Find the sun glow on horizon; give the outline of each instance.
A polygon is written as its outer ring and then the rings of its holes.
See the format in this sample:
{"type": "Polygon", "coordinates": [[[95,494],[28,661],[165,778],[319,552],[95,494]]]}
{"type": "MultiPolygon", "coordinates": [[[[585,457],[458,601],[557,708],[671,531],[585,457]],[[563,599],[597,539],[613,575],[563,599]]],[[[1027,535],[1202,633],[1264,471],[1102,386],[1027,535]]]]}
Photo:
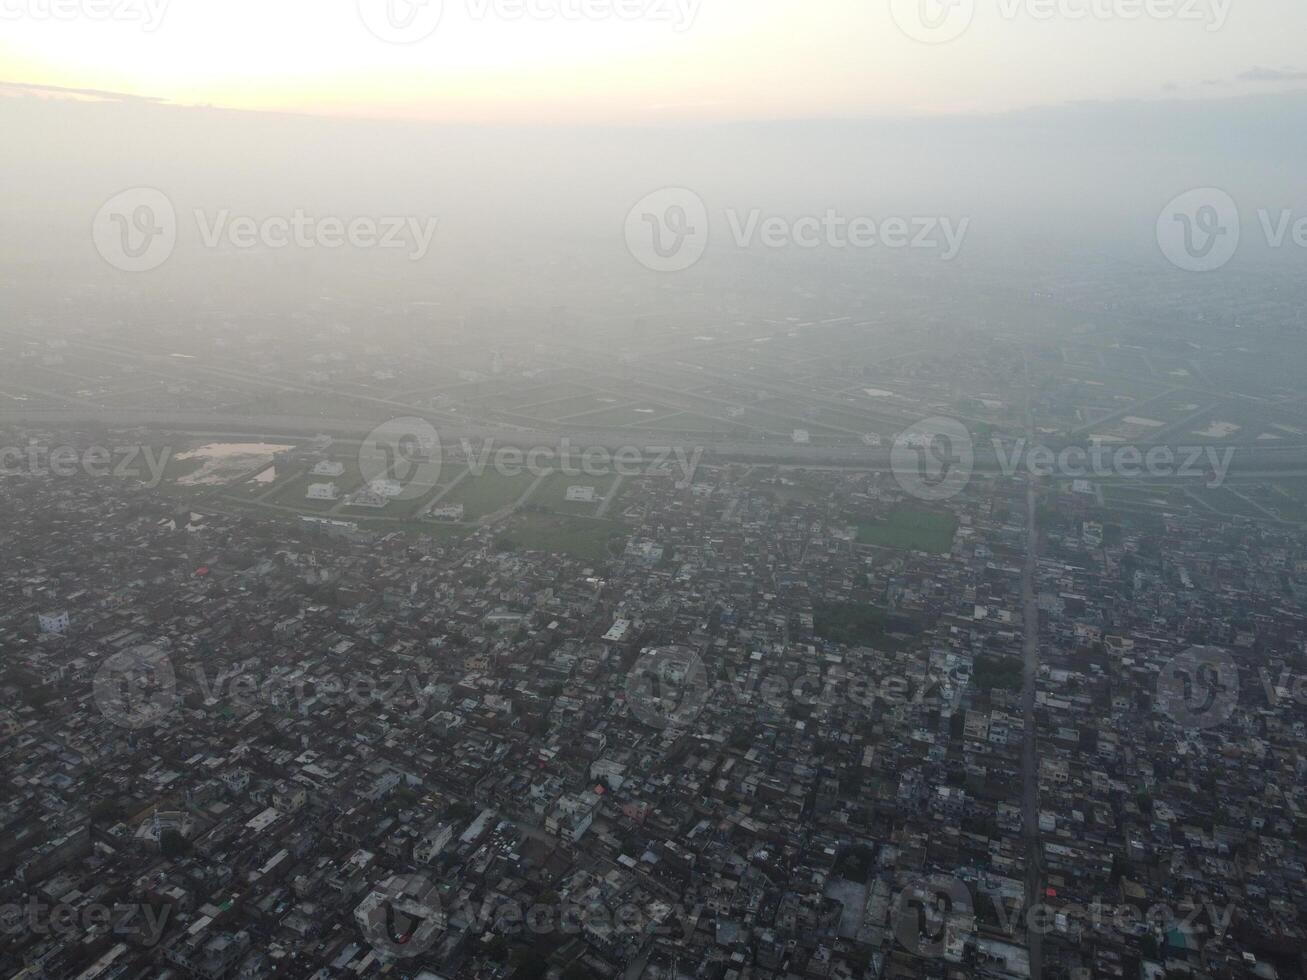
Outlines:
{"type": "Polygon", "coordinates": [[[647,122],[1003,110],[1070,100],[1219,95],[1210,77],[1229,78],[1258,60],[1276,64],[1265,37],[1293,38],[1287,20],[1307,25],[1307,14],[1287,0],[1266,0],[1256,11],[1240,7],[1216,33],[1199,24],[1005,19],[988,10],[960,39],[936,46],[910,39],[891,16],[890,0],[825,0],[820,12],[796,0],[325,0],[105,0],[107,7],[137,12],[136,20],[41,16],[55,0],[5,0],[0,22],[0,80],[31,85],[116,92],[180,104],[341,115],[477,122],[647,122]],[[385,14],[382,28],[434,13],[440,17],[409,43],[387,43],[370,22],[385,14]],[[1097,72],[1105,57],[1130,60],[1133,72],[1097,72]],[[1160,41],[1182,41],[1158,51],[1160,41]]]}

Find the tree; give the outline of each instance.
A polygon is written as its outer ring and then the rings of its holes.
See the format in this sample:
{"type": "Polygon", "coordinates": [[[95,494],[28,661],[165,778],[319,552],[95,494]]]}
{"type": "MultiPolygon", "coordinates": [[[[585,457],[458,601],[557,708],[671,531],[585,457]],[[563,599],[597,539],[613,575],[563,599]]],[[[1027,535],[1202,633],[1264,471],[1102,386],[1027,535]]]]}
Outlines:
{"type": "Polygon", "coordinates": [[[172,859],[183,857],[191,851],[191,844],[181,833],[174,829],[169,828],[162,831],[160,838],[161,852],[163,856],[172,859]]]}

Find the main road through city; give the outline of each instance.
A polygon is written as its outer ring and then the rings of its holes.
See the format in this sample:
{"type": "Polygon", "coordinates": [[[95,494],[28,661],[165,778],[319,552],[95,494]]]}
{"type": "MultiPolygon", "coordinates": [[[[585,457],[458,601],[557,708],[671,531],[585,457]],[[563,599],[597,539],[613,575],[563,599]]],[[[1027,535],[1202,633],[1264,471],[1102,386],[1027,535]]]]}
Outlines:
{"type": "MultiPolygon", "coordinates": [[[[891,471],[891,450],[885,446],[817,446],[796,444],[783,440],[757,441],[715,438],[709,433],[648,432],[631,429],[584,429],[532,428],[415,411],[413,415],[428,419],[436,429],[446,452],[466,442],[479,452],[487,439],[497,446],[525,449],[567,447],[574,456],[586,449],[632,450],[657,458],[668,446],[703,452],[703,458],[820,469],[847,469],[876,472],[891,471]]],[[[346,419],[298,415],[240,415],[209,412],[173,412],[103,408],[29,409],[0,407],[0,425],[25,424],[70,427],[93,425],[120,428],[147,427],[205,437],[306,438],[321,432],[345,440],[360,439],[386,418],[346,419]]],[[[1230,460],[1229,473],[1244,478],[1307,476],[1307,445],[1267,446],[1239,445],[1230,460]]],[[[1003,463],[992,446],[976,445],[974,471],[985,476],[1003,473],[1003,463]]],[[[1151,446],[1140,444],[1136,448],[1145,454],[1151,446]]],[[[1194,464],[1204,474],[1205,460],[1194,464]]],[[[1181,465],[1183,458],[1176,456],[1175,466],[1181,465]]]]}
{"type": "MultiPolygon", "coordinates": [[[[1035,480],[1031,479],[1027,481],[1027,553],[1022,576],[1024,619],[1023,713],[1024,719],[1023,752],[1023,798],[1022,809],[1023,831],[1026,843],[1026,909],[1033,909],[1040,900],[1042,884],[1040,869],[1041,851],[1039,835],[1038,769],[1035,709],[1039,651],[1039,614],[1035,584],[1039,539],[1037,520],[1037,492],[1035,480]]],[[[1037,929],[1029,929],[1028,942],[1032,980],[1042,978],[1042,937],[1037,929]]]]}

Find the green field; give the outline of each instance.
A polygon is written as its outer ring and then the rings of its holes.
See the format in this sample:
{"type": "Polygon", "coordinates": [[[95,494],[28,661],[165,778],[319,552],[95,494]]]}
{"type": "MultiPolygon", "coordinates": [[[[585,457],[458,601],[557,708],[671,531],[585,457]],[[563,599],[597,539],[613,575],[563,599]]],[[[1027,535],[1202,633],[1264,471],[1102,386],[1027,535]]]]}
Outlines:
{"type": "Polygon", "coordinates": [[[297,475],[279,482],[275,490],[265,500],[279,506],[291,507],[311,512],[323,512],[331,510],[339,502],[309,500],[306,495],[309,484],[334,482],[340,491],[341,497],[357,488],[363,481],[356,462],[342,460],[345,464],[345,473],[340,477],[315,476],[311,474],[311,468],[306,468],[297,475]]]}
{"type": "Polygon", "coordinates": [[[488,469],[479,475],[470,475],[439,500],[441,505],[463,504],[464,508],[464,521],[473,521],[501,510],[513,504],[528,490],[536,478],[532,473],[524,472],[507,475],[492,469],[488,469]]]}
{"type": "Polygon", "coordinates": [[[676,415],[664,416],[647,423],[639,423],[636,427],[651,431],[666,432],[728,432],[732,426],[725,422],[690,413],[682,413],[676,415]]]}
{"type": "MultiPolygon", "coordinates": [[[[279,482],[276,487],[265,499],[267,503],[298,509],[314,515],[329,512],[341,504],[345,496],[359,489],[364,481],[357,461],[353,458],[341,458],[346,470],[340,477],[319,476],[311,474],[311,468],[306,467],[297,474],[279,482]],[[306,495],[309,484],[334,482],[341,493],[337,501],[319,501],[307,499],[306,495]]],[[[415,516],[428,504],[439,486],[444,486],[463,469],[453,464],[442,469],[436,485],[406,485],[403,499],[393,499],[383,510],[341,506],[340,515],[355,519],[377,516],[392,518],[405,518],[415,516]]]]}
{"type": "Polygon", "coordinates": [[[851,646],[876,646],[886,648],[897,648],[898,644],[889,634],[894,633],[917,634],[921,628],[903,617],[897,617],[882,608],[856,603],[814,601],[813,605],[814,633],[823,639],[851,646]]]}
{"type": "Polygon", "coordinates": [[[1260,519],[1265,519],[1267,515],[1247,500],[1225,487],[1213,488],[1203,487],[1192,492],[1206,504],[1221,513],[1260,519]]]}
{"type": "Polygon", "coordinates": [[[1294,485],[1281,481],[1277,481],[1271,501],[1271,505],[1284,519],[1299,522],[1307,522],[1307,486],[1301,483],[1294,485]]]}
{"type": "Polygon", "coordinates": [[[585,516],[593,516],[612,486],[616,476],[593,477],[582,475],[568,475],[560,472],[552,475],[542,482],[530,499],[529,505],[555,513],[585,516]],[[595,488],[596,499],[592,502],[570,502],[565,499],[570,486],[590,486],[595,488]]]}
{"type": "Polygon", "coordinates": [[[620,540],[624,544],[630,530],[626,526],[613,521],[557,516],[532,513],[520,515],[505,528],[499,539],[500,546],[510,550],[540,551],[568,555],[582,560],[597,561],[614,556],[608,545],[610,539],[620,540]]]}
{"type": "Polygon", "coordinates": [[[857,543],[903,550],[911,550],[946,555],[951,549],[958,522],[952,513],[902,506],[894,509],[884,520],[857,523],[857,543]]]}
{"type": "Polygon", "coordinates": [[[628,406],[609,407],[577,416],[570,421],[591,425],[614,426],[631,426],[649,422],[675,413],[674,409],[642,403],[638,403],[628,406]]]}

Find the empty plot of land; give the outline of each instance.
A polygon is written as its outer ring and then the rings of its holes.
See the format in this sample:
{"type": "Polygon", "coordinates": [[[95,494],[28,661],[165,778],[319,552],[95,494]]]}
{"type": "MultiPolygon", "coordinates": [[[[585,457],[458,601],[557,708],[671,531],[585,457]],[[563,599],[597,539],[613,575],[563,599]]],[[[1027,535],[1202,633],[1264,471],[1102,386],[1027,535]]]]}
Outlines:
{"type": "Polygon", "coordinates": [[[531,486],[537,477],[529,472],[504,473],[491,469],[478,474],[471,474],[440,499],[440,506],[462,505],[464,509],[464,521],[472,521],[493,514],[517,502],[531,486]]]}
{"type": "Polygon", "coordinates": [[[857,543],[901,550],[912,550],[945,555],[951,550],[958,523],[957,518],[949,512],[903,506],[894,509],[882,520],[867,522],[859,522],[857,526],[857,543]]]}

